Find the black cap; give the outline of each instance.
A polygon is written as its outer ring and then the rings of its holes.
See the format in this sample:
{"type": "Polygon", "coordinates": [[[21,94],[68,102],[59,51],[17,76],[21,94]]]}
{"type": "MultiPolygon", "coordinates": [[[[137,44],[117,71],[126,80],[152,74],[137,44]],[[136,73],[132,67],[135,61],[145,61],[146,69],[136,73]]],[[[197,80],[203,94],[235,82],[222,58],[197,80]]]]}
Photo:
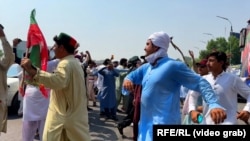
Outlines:
{"type": "Polygon", "coordinates": [[[139,60],[140,60],[138,56],[135,56],[131,57],[128,61],[129,63],[133,63],[138,61],[139,60]]]}
{"type": "Polygon", "coordinates": [[[140,58],[144,60],[145,58],[145,56],[140,56],[140,58]]]}

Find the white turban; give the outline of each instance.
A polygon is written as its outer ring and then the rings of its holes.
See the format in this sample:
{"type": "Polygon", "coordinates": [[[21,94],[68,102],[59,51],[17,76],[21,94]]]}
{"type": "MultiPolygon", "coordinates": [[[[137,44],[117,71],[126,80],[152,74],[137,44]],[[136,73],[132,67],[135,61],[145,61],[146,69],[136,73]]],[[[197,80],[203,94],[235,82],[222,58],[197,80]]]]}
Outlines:
{"type": "Polygon", "coordinates": [[[170,40],[169,36],[164,32],[162,31],[158,32],[156,32],[150,35],[148,39],[150,39],[155,46],[160,47],[158,51],[153,53],[154,54],[151,54],[145,58],[149,63],[153,64],[157,58],[162,57],[168,56],[167,55],[167,51],[169,46],[170,40]]]}
{"type": "Polygon", "coordinates": [[[167,51],[169,46],[170,40],[169,36],[164,32],[162,31],[158,32],[156,32],[150,35],[148,39],[150,39],[154,45],[163,49],[166,51],[167,51]]]}

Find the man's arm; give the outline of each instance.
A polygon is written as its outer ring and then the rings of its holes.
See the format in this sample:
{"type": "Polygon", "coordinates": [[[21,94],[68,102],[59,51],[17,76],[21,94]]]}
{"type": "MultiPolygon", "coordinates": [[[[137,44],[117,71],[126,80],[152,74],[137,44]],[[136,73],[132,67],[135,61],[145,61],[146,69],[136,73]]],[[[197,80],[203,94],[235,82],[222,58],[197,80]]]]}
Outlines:
{"type": "Polygon", "coordinates": [[[88,60],[87,59],[88,62],[93,60],[92,59],[92,58],[89,51],[86,51],[86,55],[88,56],[86,56],[88,60]]]}
{"type": "Polygon", "coordinates": [[[31,78],[31,84],[43,84],[45,87],[53,89],[60,89],[64,88],[69,85],[68,84],[69,80],[70,80],[69,75],[65,75],[70,72],[69,66],[68,68],[66,62],[60,62],[55,72],[54,73],[50,73],[45,71],[40,70],[40,69],[33,66],[32,65],[30,59],[24,57],[21,62],[21,65],[29,75],[31,78]]]}
{"type": "Polygon", "coordinates": [[[0,60],[0,66],[1,64],[4,68],[8,69],[10,65],[14,63],[15,55],[14,57],[13,51],[9,43],[6,38],[5,34],[3,30],[3,26],[0,24],[1,25],[0,28],[0,39],[2,43],[3,51],[4,52],[3,56],[0,60]]]}
{"type": "Polygon", "coordinates": [[[194,56],[193,51],[189,50],[189,55],[190,55],[192,59],[192,63],[193,69],[196,73],[198,73],[198,69],[196,65],[196,62],[194,56]]]}

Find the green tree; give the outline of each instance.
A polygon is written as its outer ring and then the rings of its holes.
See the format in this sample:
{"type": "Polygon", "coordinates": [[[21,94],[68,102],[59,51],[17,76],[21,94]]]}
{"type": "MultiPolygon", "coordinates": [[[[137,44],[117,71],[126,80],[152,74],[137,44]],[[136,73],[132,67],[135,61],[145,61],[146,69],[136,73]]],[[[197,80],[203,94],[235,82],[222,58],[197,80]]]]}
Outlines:
{"type": "Polygon", "coordinates": [[[231,36],[229,42],[231,45],[231,55],[229,51],[228,55],[229,54],[231,58],[231,63],[232,65],[236,65],[241,63],[241,51],[239,47],[239,39],[234,36],[231,36]]]}
{"type": "MultiPolygon", "coordinates": [[[[189,56],[184,56],[186,61],[187,61],[189,67],[192,68],[193,66],[193,62],[191,57],[189,56]]],[[[195,62],[198,62],[200,60],[196,59],[195,58],[195,62]]]]}
{"type": "Polygon", "coordinates": [[[228,56],[228,60],[231,65],[240,64],[240,58],[241,54],[239,46],[239,39],[234,36],[230,36],[228,39],[228,41],[223,37],[219,37],[214,40],[213,39],[209,41],[208,42],[206,46],[206,50],[201,50],[199,55],[199,59],[206,58],[206,56],[210,53],[214,51],[221,51],[225,52],[228,56]]]}
{"type": "Polygon", "coordinates": [[[0,57],[2,57],[3,53],[2,49],[1,51],[0,49],[0,57]]]}
{"type": "Polygon", "coordinates": [[[204,59],[202,58],[207,58],[207,57],[209,53],[209,51],[205,50],[201,50],[199,53],[199,60],[204,59]]]}

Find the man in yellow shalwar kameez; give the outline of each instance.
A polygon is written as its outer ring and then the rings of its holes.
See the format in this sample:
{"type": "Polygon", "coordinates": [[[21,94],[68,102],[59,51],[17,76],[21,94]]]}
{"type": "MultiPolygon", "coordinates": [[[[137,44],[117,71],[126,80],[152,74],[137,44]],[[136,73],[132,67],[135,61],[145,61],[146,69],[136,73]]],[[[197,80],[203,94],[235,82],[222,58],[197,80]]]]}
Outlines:
{"type": "Polygon", "coordinates": [[[62,33],[58,36],[54,37],[55,44],[53,48],[56,58],[61,59],[54,73],[49,73],[41,70],[33,66],[28,58],[22,59],[21,65],[28,73],[31,77],[34,82],[42,84],[47,88],[51,88],[49,109],[48,110],[43,136],[43,141],[90,141],[87,105],[87,97],[86,90],[84,86],[84,74],[82,69],[78,61],[74,57],[74,52],[79,45],[75,39],[64,33],[62,33]]]}

